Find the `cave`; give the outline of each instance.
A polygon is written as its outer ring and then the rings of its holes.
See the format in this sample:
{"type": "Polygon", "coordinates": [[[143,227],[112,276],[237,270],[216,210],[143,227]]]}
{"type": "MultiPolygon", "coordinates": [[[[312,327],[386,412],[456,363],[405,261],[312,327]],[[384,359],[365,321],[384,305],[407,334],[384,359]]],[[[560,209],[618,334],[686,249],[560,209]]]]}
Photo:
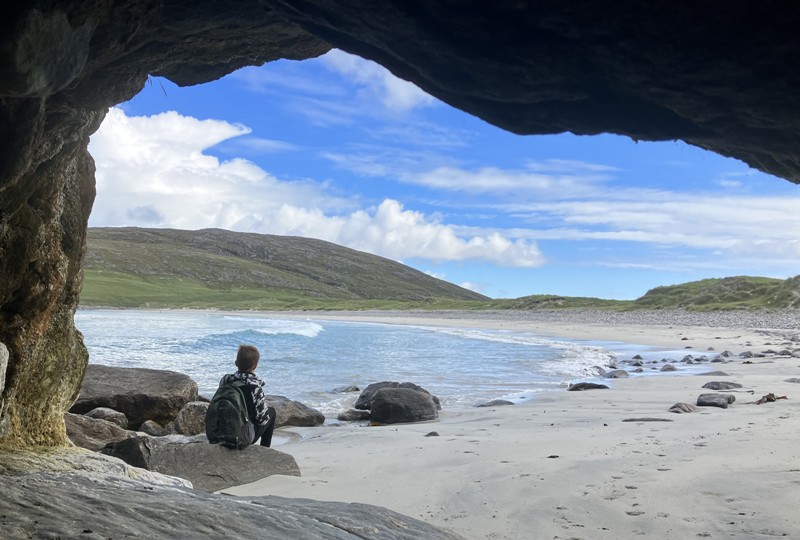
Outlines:
{"type": "Polygon", "coordinates": [[[724,3],[542,1],[501,3],[436,1],[357,2],[254,0],[109,0],[105,2],[11,0],[0,27],[0,317],[0,448],[68,445],[62,414],[75,399],[89,358],[73,319],[81,289],[87,225],[94,197],[94,165],[86,145],[109,108],[138,94],[150,75],[163,76],[182,86],[209,82],[243,67],[281,59],[308,59],[336,48],[373,60],[443,101],[517,135],[570,132],[581,135],[611,133],[648,141],[678,140],[742,161],[757,169],[799,184],[800,74],[794,67],[800,47],[798,6],[738,1],[724,3]]]}

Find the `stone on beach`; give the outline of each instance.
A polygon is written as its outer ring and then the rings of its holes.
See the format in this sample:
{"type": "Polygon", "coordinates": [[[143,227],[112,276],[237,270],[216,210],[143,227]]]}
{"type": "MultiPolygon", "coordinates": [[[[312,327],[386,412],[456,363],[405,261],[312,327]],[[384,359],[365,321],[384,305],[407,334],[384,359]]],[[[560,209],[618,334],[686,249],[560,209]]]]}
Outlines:
{"type": "Polygon", "coordinates": [[[372,417],[370,411],[353,409],[348,410],[343,412],[338,415],[337,419],[341,421],[363,421],[368,420],[372,417]]]}
{"type": "Polygon", "coordinates": [[[292,476],[300,476],[300,471],[294,458],[290,455],[270,448],[252,445],[240,450],[231,449],[215,444],[209,444],[204,436],[188,437],[175,435],[162,437],[137,436],[109,445],[103,449],[103,453],[123,460],[130,465],[156,472],[189,480],[196,489],[211,492],[247,483],[276,474],[292,476]]]}
{"type": "Polygon", "coordinates": [[[107,407],[124,413],[128,420],[130,429],[137,429],[145,420],[153,420],[163,425],[173,420],[186,403],[195,400],[197,393],[197,384],[187,375],[171,371],[139,368],[122,368],[89,363],[85,374],[78,399],[69,412],[83,414],[98,407],[107,407]]]}
{"type": "Polygon", "coordinates": [[[431,394],[425,389],[413,383],[407,382],[400,383],[392,381],[384,381],[368,385],[361,393],[353,408],[367,410],[371,409],[371,403],[376,393],[380,390],[386,388],[404,388],[413,390],[431,395],[438,409],[441,409],[439,398],[431,394]]]}
{"type": "Polygon", "coordinates": [[[489,407],[502,406],[515,405],[514,403],[508,400],[500,399],[495,399],[487,402],[476,405],[476,407],[489,407]]]}
{"type": "Polygon", "coordinates": [[[597,389],[610,389],[607,385],[595,383],[587,382],[581,382],[572,384],[566,389],[569,391],[581,391],[597,389]]]}
{"type": "Polygon", "coordinates": [[[631,423],[639,423],[660,422],[673,422],[673,420],[669,419],[653,417],[642,417],[640,418],[627,418],[622,420],[622,422],[631,423]]]}
{"type": "Polygon", "coordinates": [[[68,413],[64,413],[64,419],[68,436],[71,442],[79,447],[94,451],[99,451],[108,444],[126,439],[134,435],[132,432],[127,431],[116,424],[106,420],[68,413]]]}
{"type": "Polygon", "coordinates": [[[275,427],[289,426],[308,427],[318,426],[324,423],[325,417],[321,412],[300,402],[292,400],[284,396],[274,395],[266,395],[267,403],[276,409],[276,420],[275,427]]]}
{"type": "Polygon", "coordinates": [[[177,415],[173,423],[175,432],[184,435],[197,435],[205,433],[205,417],[209,407],[209,403],[198,401],[194,401],[186,404],[177,415]]]}
{"type": "Polygon", "coordinates": [[[629,377],[629,374],[626,370],[616,369],[611,371],[604,374],[603,377],[613,379],[620,378],[629,377]]]}
{"type": "Polygon", "coordinates": [[[360,388],[358,386],[354,385],[350,385],[346,386],[341,386],[333,389],[332,392],[335,393],[346,393],[359,392],[360,388]]]}
{"type": "Polygon", "coordinates": [[[662,372],[672,372],[677,371],[677,368],[672,364],[668,363],[661,367],[660,370],[662,372]]]}
{"type": "Polygon", "coordinates": [[[680,402],[676,403],[668,409],[670,413],[671,412],[679,414],[686,413],[692,413],[698,411],[698,407],[688,403],[680,402]]]}
{"type": "Polygon", "coordinates": [[[786,380],[783,382],[792,383],[800,383],[800,378],[791,378],[786,380]]]}
{"type": "Polygon", "coordinates": [[[710,381],[702,386],[702,388],[714,390],[726,390],[742,388],[742,384],[730,381],[710,381]]]}
{"type": "Polygon", "coordinates": [[[698,376],[712,376],[716,377],[725,376],[731,376],[727,373],[722,371],[712,371],[710,372],[699,373],[695,375],[698,376]]]}
{"type": "Polygon", "coordinates": [[[371,418],[372,422],[383,424],[405,423],[435,420],[438,416],[437,406],[430,394],[426,392],[422,392],[409,388],[382,388],[376,392],[371,401],[371,418]]]}
{"type": "Polygon", "coordinates": [[[85,416],[92,418],[105,420],[116,424],[123,429],[127,429],[128,425],[127,417],[121,412],[105,407],[98,407],[86,413],[85,416]]]}
{"type": "Polygon", "coordinates": [[[697,399],[697,407],[718,407],[727,409],[730,404],[734,403],[735,399],[735,396],[728,394],[701,394],[697,399]]]}

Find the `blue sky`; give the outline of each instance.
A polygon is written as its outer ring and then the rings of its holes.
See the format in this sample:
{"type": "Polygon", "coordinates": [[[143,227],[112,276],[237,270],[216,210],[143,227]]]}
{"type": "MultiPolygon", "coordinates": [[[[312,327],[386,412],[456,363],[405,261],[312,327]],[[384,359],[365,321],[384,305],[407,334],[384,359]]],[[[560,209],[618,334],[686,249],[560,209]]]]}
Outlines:
{"type": "Polygon", "coordinates": [[[751,169],[742,163],[677,142],[637,142],[617,136],[516,136],[438,101],[374,63],[336,50],[304,62],[280,61],[244,69],[212,83],[182,89],[164,79],[152,78],[137,97],[111,110],[89,145],[97,165],[97,197],[89,226],[131,226],[194,229],[217,227],[231,230],[314,237],[397,260],[438,277],[494,297],[552,294],[633,299],[655,286],[730,275],[758,275],[784,278],[800,273],[800,187],[751,169]]]}

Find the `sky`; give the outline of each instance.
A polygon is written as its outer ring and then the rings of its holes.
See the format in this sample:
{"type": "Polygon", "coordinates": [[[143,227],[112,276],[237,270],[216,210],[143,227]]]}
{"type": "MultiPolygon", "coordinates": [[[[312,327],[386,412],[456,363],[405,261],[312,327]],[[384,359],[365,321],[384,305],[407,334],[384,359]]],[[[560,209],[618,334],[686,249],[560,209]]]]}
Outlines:
{"type": "Polygon", "coordinates": [[[513,135],[443,103],[370,61],[336,50],[318,58],[299,62],[283,60],[243,69],[210,83],[181,89],[166,79],[151,77],[139,95],[111,109],[99,130],[92,136],[89,149],[96,162],[97,195],[89,226],[128,226],[191,229],[211,228],[317,238],[388,258],[497,299],[539,294],[635,299],[654,287],[713,277],[752,275],[786,278],[800,273],[800,186],[751,169],[743,163],[678,142],[636,142],[620,136],[513,135]]]}

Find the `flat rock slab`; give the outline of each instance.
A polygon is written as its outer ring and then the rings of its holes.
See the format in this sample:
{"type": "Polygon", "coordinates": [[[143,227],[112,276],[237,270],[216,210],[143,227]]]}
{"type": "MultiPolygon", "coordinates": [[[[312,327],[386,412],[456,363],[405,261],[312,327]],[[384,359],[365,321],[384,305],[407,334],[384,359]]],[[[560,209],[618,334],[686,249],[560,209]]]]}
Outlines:
{"type": "Polygon", "coordinates": [[[697,407],[711,407],[728,408],[729,405],[735,402],[735,396],[728,394],[701,394],[697,400],[697,407]]]}
{"type": "Polygon", "coordinates": [[[495,399],[487,402],[476,405],[476,407],[483,408],[488,407],[507,406],[511,405],[515,405],[514,403],[508,400],[500,399],[495,399]]]}
{"type": "Polygon", "coordinates": [[[654,417],[643,417],[641,418],[627,418],[622,420],[622,422],[633,422],[637,423],[654,422],[673,422],[673,419],[658,418],[654,417]]]}
{"type": "Polygon", "coordinates": [[[595,383],[587,382],[582,382],[570,385],[567,389],[569,391],[581,391],[597,389],[610,389],[607,385],[595,383]]]}
{"type": "Polygon", "coordinates": [[[710,381],[702,386],[702,388],[714,390],[726,390],[742,388],[742,384],[737,383],[729,381],[710,381]]]}
{"type": "Polygon", "coordinates": [[[717,377],[724,376],[731,376],[727,373],[722,371],[710,371],[712,372],[707,372],[696,374],[698,376],[713,376],[717,377]]]}
{"type": "Polygon", "coordinates": [[[785,380],[785,382],[790,383],[800,383],[800,378],[792,378],[785,380]]]}
{"type": "Polygon", "coordinates": [[[0,476],[0,506],[2,510],[2,537],[6,539],[55,538],[254,538],[270,540],[457,540],[461,537],[384,508],[360,503],[323,502],[275,497],[242,498],[211,494],[185,488],[170,488],[117,477],[90,477],[74,473],[40,473],[14,476],[0,476]]]}
{"type": "Polygon", "coordinates": [[[219,445],[208,443],[204,436],[192,437],[172,436],[162,437],[138,436],[109,445],[104,449],[103,453],[121,459],[130,465],[156,472],[189,480],[196,489],[212,492],[247,483],[276,474],[292,476],[300,476],[300,470],[295,460],[291,455],[269,448],[253,445],[241,450],[230,449],[219,445]]]}
{"type": "Polygon", "coordinates": [[[172,421],[188,402],[195,400],[198,392],[196,383],[188,376],[173,371],[138,368],[123,368],[94,364],[90,364],[87,368],[78,399],[69,411],[78,414],[84,414],[98,407],[106,407],[124,413],[128,420],[130,429],[137,429],[145,420],[153,420],[162,425],[172,421]]]}

